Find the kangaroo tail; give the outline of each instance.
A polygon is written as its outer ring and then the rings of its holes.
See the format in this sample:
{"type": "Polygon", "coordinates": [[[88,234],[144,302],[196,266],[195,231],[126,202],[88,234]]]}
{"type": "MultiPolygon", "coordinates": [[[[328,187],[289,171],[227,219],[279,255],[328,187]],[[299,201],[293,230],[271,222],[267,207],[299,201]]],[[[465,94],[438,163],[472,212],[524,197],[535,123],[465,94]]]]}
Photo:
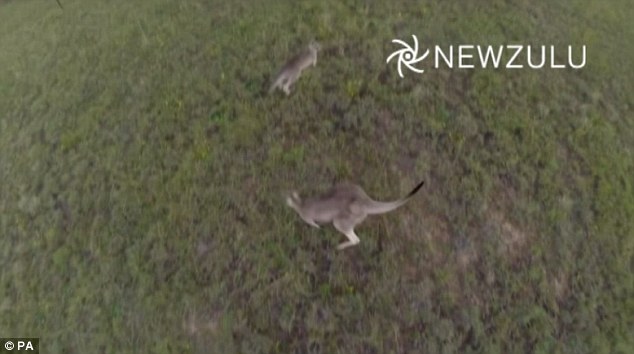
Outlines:
{"type": "Polygon", "coordinates": [[[421,189],[424,184],[424,180],[415,187],[410,191],[408,195],[403,198],[396,201],[390,202],[385,202],[373,201],[366,205],[364,209],[369,214],[379,214],[386,213],[390,211],[394,210],[406,203],[409,199],[421,189]]]}

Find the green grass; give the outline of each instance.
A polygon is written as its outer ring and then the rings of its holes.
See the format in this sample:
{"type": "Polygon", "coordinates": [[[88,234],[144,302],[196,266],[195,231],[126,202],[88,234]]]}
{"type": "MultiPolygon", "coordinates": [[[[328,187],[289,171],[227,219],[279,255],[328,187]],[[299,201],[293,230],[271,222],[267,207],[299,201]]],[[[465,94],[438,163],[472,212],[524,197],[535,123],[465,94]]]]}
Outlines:
{"type": "Polygon", "coordinates": [[[39,336],[44,352],[57,353],[520,353],[634,353],[634,64],[634,11],[628,1],[439,1],[414,2],[288,1],[62,1],[64,11],[52,0],[20,0],[0,3],[0,333],[4,336],[39,336]],[[394,38],[406,39],[415,33],[424,44],[525,44],[588,45],[587,66],[582,70],[431,70],[399,79],[394,65],[385,65],[394,38]],[[365,221],[358,229],[361,245],[340,253],[333,249],[343,239],[332,227],[310,228],[284,204],[284,194],[295,188],[306,194],[325,189],[334,181],[353,179],[379,200],[400,196],[423,177],[427,182],[421,194],[401,210],[365,221]],[[318,63],[298,81],[291,96],[264,95],[271,76],[287,58],[314,38],[323,44],[318,63]]]}

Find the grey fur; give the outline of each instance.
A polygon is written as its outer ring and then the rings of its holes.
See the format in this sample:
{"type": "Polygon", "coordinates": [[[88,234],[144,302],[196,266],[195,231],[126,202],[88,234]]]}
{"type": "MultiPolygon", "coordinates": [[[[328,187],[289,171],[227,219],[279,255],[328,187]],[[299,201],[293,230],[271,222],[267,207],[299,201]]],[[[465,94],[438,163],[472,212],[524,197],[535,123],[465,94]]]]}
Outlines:
{"type": "Polygon", "coordinates": [[[317,52],[321,49],[320,44],[313,40],[306,49],[289,60],[282,68],[276,76],[269,90],[269,93],[278,88],[285,92],[286,96],[290,94],[290,86],[294,84],[299,78],[303,70],[311,66],[315,66],[317,61],[317,52]]]}
{"type": "Polygon", "coordinates": [[[302,200],[296,192],[287,197],[286,203],[295,210],[304,221],[310,225],[319,228],[319,224],[332,223],[336,229],[347,237],[348,241],[342,243],[336,248],[341,250],[359,243],[360,241],[353,229],[369,215],[387,213],[405,204],[423,185],[424,181],[418,184],[406,197],[390,202],[384,202],[376,201],[369,197],[360,186],[348,183],[336,185],[323,195],[302,200]]]}

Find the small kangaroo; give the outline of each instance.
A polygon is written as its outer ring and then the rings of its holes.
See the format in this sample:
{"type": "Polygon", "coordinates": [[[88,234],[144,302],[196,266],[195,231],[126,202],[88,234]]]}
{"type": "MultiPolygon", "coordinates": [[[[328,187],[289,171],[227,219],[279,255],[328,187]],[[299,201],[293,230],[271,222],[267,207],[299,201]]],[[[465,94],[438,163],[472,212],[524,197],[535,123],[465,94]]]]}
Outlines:
{"type": "Polygon", "coordinates": [[[415,194],[420,190],[424,183],[422,180],[406,197],[390,202],[382,202],[371,199],[360,186],[348,183],[336,185],[323,195],[302,200],[296,192],[292,192],[286,199],[287,205],[293,208],[305,222],[312,226],[320,228],[319,224],[333,223],[334,227],[348,238],[348,241],[342,243],[337,246],[338,251],[359,244],[360,240],[353,230],[359,224],[369,215],[386,213],[403,205],[415,194]]]}
{"type": "Polygon", "coordinates": [[[279,88],[284,91],[287,96],[290,94],[290,86],[294,84],[297,81],[303,70],[311,66],[315,66],[317,61],[317,53],[321,48],[320,44],[315,41],[312,41],[307,48],[289,60],[282,68],[276,76],[274,81],[269,90],[270,93],[277,88],[279,88]]]}

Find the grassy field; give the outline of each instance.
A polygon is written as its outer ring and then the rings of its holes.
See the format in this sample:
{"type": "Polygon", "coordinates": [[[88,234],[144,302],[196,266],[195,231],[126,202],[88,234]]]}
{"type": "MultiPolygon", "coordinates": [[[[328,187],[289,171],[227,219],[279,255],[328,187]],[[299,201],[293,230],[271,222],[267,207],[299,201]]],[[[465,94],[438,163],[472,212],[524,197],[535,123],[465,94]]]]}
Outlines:
{"type": "Polygon", "coordinates": [[[627,0],[503,1],[246,1],[126,1],[62,0],[63,10],[52,0],[0,1],[0,332],[1,336],[39,336],[45,353],[633,353],[634,341],[634,9],[627,0]],[[395,64],[385,65],[394,37],[409,41],[415,33],[423,45],[480,44],[587,45],[587,65],[581,70],[431,69],[399,79],[395,64]],[[361,184],[371,196],[385,201],[403,195],[423,177],[427,185],[404,209],[369,219],[357,229],[362,243],[341,253],[333,248],[345,239],[331,227],[311,228],[283,203],[285,194],[294,189],[308,195],[345,179],[361,184]],[[322,45],[317,66],[306,71],[290,96],[265,94],[271,77],[283,62],[315,37],[322,45]]]}

